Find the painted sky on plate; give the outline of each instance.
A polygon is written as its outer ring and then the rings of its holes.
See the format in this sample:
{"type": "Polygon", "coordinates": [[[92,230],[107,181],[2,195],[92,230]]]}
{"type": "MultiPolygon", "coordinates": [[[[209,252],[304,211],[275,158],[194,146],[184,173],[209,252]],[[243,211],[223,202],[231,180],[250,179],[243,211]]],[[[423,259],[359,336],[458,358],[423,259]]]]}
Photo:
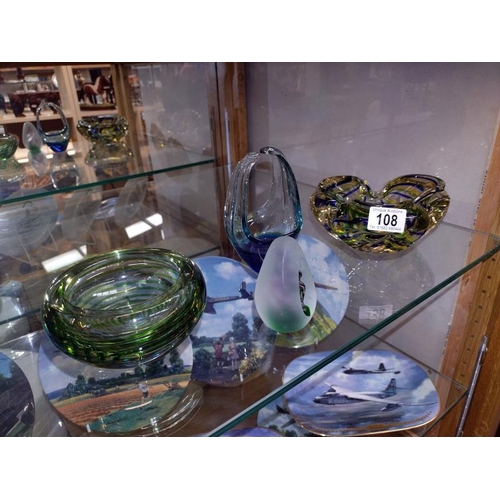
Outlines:
{"type": "MultiPolygon", "coordinates": [[[[220,297],[239,296],[239,288],[242,281],[246,282],[248,292],[255,292],[256,275],[237,261],[222,257],[201,257],[194,260],[200,268],[205,279],[208,297],[220,297]]],[[[240,311],[249,321],[249,328],[252,328],[253,318],[258,316],[253,300],[241,299],[235,301],[215,303],[216,314],[203,313],[202,318],[191,334],[198,336],[217,337],[223,336],[231,328],[233,316],[240,311]]]]}
{"type": "Polygon", "coordinates": [[[0,354],[0,374],[9,379],[12,375],[10,368],[11,359],[1,353],[0,354]]]}
{"type": "Polygon", "coordinates": [[[337,290],[322,289],[318,287],[316,289],[318,300],[325,309],[336,324],[340,323],[346,311],[349,299],[349,285],[347,275],[344,267],[340,259],[332,249],[322,242],[314,238],[307,235],[300,235],[298,241],[305,255],[315,283],[333,287],[337,290]]]}
{"type": "MultiPolygon", "coordinates": [[[[288,395],[295,394],[305,398],[313,398],[328,389],[328,383],[354,391],[382,391],[392,378],[396,378],[399,395],[406,400],[410,400],[414,403],[436,401],[437,395],[434,385],[422,368],[410,359],[395,352],[380,350],[354,350],[343,355],[291,390],[288,395]],[[378,374],[360,375],[344,374],[344,367],[373,370],[378,368],[380,363],[384,363],[386,369],[400,372],[399,374],[385,373],[378,374]]],[[[284,379],[285,383],[332,352],[326,353],[315,353],[297,358],[288,365],[285,371],[284,379]]]]}

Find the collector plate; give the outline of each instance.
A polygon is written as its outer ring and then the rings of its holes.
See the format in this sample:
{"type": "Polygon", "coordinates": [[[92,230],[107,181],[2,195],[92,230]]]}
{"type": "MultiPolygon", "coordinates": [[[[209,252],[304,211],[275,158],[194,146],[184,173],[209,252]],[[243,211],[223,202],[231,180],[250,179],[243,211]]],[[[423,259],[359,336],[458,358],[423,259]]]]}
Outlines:
{"type": "Polygon", "coordinates": [[[221,437],[282,437],[279,432],[268,428],[260,427],[248,427],[246,428],[230,429],[230,430],[221,435],[221,437]]]}
{"type": "Polygon", "coordinates": [[[176,425],[176,418],[184,423],[189,413],[199,401],[199,397],[187,388],[191,378],[192,360],[191,342],[187,339],[176,349],[157,361],[130,369],[103,369],[74,359],[63,353],[53,345],[45,333],[39,350],[39,374],[43,390],[53,407],[64,419],[89,433],[124,435],[133,433],[154,434],[176,425]]]}
{"type": "MultiPolygon", "coordinates": [[[[410,359],[398,353],[384,350],[360,350],[347,352],[286,393],[283,397],[290,414],[299,425],[315,434],[326,436],[342,436],[375,434],[412,429],[427,424],[436,418],[440,407],[439,397],[434,384],[422,368],[410,359]]],[[[332,351],[308,354],[295,359],[286,367],[284,375],[284,384],[329,355],[332,351]]]]}
{"type": "Polygon", "coordinates": [[[207,290],[206,307],[200,320],[191,333],[193,345],[193,378],[201,382],[222,386],[236,386],[261,374],[269,367],[277,333],[266,327],[258,315],[253,298],[257,276],[251,269],[237,261],[223,257],[201,257],[193,259],[204,275],[207,290]]]}
{"type": "Polygon", "coordinates": [[[0,437],[27,437],[32,436],[35,417],[34,397],[28,380],[24,373],[21,369],[12,359],[0,352],[0,437]]]}
{"type": "Polygon", "coordinates": [[[257,425],[261,427],[265,427],[276,432],[285,437],[312,437],[317,435],[299,426],[286,407],[283,397],[278,397],[267,405],[260,409],[257,415],[257,425]]]}
{"type": "Polygon", "coordinates": [[[349,301],[349,284],[347,274],[342,262],[335,252],[326,244],[310,236],[301,234],[298,238],[298,242],[304,253],[316,285],[317,301],[315,314],[307,326],[297,332],[286,334],[278,334],[276,341],[276,346],[295,348],[304,347],[318,343],[332,333],[345,315],[349,301]]]}

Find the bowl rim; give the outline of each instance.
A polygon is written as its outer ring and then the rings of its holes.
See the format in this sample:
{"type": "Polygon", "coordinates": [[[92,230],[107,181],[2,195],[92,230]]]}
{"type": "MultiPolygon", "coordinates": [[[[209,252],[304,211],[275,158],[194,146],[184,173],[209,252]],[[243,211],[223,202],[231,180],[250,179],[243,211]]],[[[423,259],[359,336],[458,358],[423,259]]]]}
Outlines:
{"type": "Polygon", "coordinates": [[[56,276],[47,289],[44,298],[44,302],[48,302],[50,307],[78,319],[84,317],[98,318],[117,317],[125,317],[146,312],[159,306],[172,299],[183,291],[185,283],[189,281],[195,270],[193,261],[178,252],[159,248],[131,248],[129,249],[120,249],[88,257],[72,265],[56,276]],[[81,307],[72,302],[67,298],[68,292],[75,289],[77,282],[88,273],[95,271],[106,262],[106,267],[118,265],[139,257],[145,263],[149,260],[157,265],[161,262],[164,267],[169,267],[177,272],[177,277],[170,287],[165,291],[151,298],[137,303],[134,311],[122,307],[103,310],[81,307]],[[55,299],[56,294],[61,296],[55,299]]]}
{"type": "Polygon", "coordinates": [[[363,209],[368,209],[372,207],[401,208],[405,208],[418,205],[433,194],[440,193],[444,196],[449,196],[445,189],[445,181],[439,177],[428,174],[404,174],[386,181],[380,191],[374,191],[366,180],[354,175],[340,175],[327,177],[320,181],[316,189],[311,197],[311,205],[313,206],[317,198],[322,194],[328,194],[332,202],[358,206],[363,209]],[[384,199],[397,180],[408,181],[412,179],[426,179],[435,183],[437,187],[433,190],[429,189],[419,194],[413,198],[409,198],[397,203],[390,203],[384,199]],[[371,200],[364,200],[359,197],[347,197],[341,192],[330,194],[329,192],[336,190],[336,186],[331,185],[337,183],[337,179],[343,178],[351,179],[347,182],[357,182],[357,187],[352,191],[356,191],[363,186],[366,189],[371,200]],[[343,197],[343,200],[335,199],[337,194],[343,197]]]}
{"type": "Polygon", "coordinates": [[[128,125],[128,121],[123,115],[113,114],[109,114],[107,115],[101,115],[85,117],[78,120],[77,125],[77,129],[79,126],[84,127],[96,126],[95,125],[100,123],[106,119],[110,119],[114,122],[122,122],[128,125]]]}

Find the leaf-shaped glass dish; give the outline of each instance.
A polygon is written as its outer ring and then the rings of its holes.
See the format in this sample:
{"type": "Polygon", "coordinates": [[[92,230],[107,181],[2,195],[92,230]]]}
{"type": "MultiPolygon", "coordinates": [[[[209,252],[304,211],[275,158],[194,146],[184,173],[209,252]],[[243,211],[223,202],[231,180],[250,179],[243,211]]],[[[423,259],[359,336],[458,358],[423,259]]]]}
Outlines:
{"type": "Polygon", "coordinates": [[[323,179],[310,199],[310,206],[314,215],[328,233],[335,238],[358,250],[376,253],[392,253],[405,250],[438,225],[448,210],[450,198],[445,189],[445,181],[431,175],[407,174],[389,181],[379,192],[373,191],[367,182],[355,176],[334,176],[323,179]],[[407,210],[403,232],[372,231],[368,229],[368,219],[371,207],[381,207],[407,210]]]}

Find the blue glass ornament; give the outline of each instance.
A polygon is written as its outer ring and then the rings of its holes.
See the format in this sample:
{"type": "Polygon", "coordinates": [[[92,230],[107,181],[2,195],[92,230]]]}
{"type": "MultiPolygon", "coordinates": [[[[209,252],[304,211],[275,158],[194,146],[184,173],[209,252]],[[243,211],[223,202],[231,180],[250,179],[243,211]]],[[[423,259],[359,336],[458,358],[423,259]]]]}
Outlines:
{"type": "Polygon", "coordinates": [[[79,172],[76,164],[66,151],[70,138],[70,130],[68,122],[61,108],[55,104],[44,100],[40,104],[37,108],[36,113],[36,117],[37,129],[43,141],[54,153],[50,163],[50,175],[54,188],[58,189],[61,188],[73,187],[79,184],[79,172]],[[40,119],[40,113],[45,108],[50,108],[59,115],[64,127],[60,130],[45,132],[42,127],[40,119]]]}
{"type": "Polygon", "coordinates": [[[37,175],[42,176],[48,172],[49,164],[47,158],[42,149],[43,141],[38,131],[31,122],[25,122],[22,131],[23,142],[28,151],[28,157],[30,164],[37,175]]]}
{"type": "Polygon", "coordinates": [[[247,154],[236,166],[228,188],[224,210],[224,225],[226,234],[238,255],[254,272],[259,272],[268,249],[272,242],[280,236],[289,236],[296,238],[302,229],[303,221],[297,184],[292,169],[281,151],[272,147],[264,147],[259,153],[253,152],[247,154]]]}
{"type": "Polygon", "coordinates": [[[60,107],[53,103],[45,101],[42,101],[40,105],[37,107],[36,114],[36,122],[38,131],[45,144],[54,152],[58,153],[66,151],[70,138],[70,130],[68,122],[60,107]],[[55,113],[59,114],[61,120],[63,124],[63,128],[59,130],[44,132],[40,119],[40,112],[46,108],[51,108],[55,113]]]}

